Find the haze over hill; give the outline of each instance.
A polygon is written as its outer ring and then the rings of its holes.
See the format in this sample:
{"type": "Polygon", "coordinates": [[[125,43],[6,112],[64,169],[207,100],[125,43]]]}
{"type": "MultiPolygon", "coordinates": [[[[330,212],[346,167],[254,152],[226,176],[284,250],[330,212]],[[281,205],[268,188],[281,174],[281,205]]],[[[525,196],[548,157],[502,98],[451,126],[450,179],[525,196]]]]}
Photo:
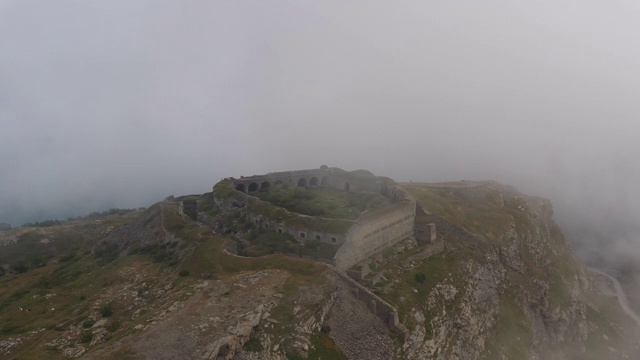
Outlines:
{"type": "Polygon", "coordinates": [[[109,359],[116,358],[149,359],[203,358],[230,359],[351,359],[355,360],[420,359],[562,359],[566,360],[635,359],[640,354],[637,288],[626,286],[600,270],[588,270],[573,255],[559,227],[552,221],[552,205],[547,199],[529,196],[497,182],[398,183],[361,170],[351,172],[336,168],[319,168],[219,181],[207,194],[168,198],[146,209],[115,211],[43,227],[27,227],[0,231],[0,356],[21,359],[109,359]],[[345,214],[365,208],[355,222],[341,217],[345,214]],[[295,207],[317,217],[289,211],[295,207]]]}
{"type": "Polygon", "coordinates": [[[142,1],[134,2],[14,1],[0,1],[0,220],[16,226],[25,222],[79,215],[114,207],[144,207],[170,194],[203,193],[222,177],[327,165],[352,169],[362,168],[403,181],[424,181],[493,179],[553,200],[557,219],[574,241],[592,237],[613,242],[605,248],[640,254],[635,225],[640,223],[640,201],[635,188],[640,180],[637,159],[639,59],[640,5],[632,3],[444,2],[383,2],[363,4],[333,0],[319,3],[255,2],[250,3],[142,1]]]}

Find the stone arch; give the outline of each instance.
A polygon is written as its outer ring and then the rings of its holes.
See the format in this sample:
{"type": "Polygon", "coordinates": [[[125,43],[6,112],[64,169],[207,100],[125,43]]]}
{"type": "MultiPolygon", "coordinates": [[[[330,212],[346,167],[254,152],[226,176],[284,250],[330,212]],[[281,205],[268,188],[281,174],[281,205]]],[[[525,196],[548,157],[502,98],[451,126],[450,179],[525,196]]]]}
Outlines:
{"type": "Polygon", "coordinates": [[[325,177],[322,177],[320,184],[323,186],[325,186],[329,185],[329,177],[327,176],[323,176],[325,177]]]}
{"type": "Polygon", "coordinates": [[[243,184],[237,184],[235,188],[235,189],[244,193],[246,193],[246,186],[243,184]]]}
{"type": "Polygon", "coordinates": [[[307,179],[305,178],[300,178],[297,182],[297,186],[304,187],[308,186],[307,185],[307,179]]]}
{"type": "Polygon", "coordinates": [[[279,185],[283,184],[283,181],[281,180],[276,180],[274,183],[274,185],[279,185]]]}
{"type": "Polygon", "coordinates": [[[260,187],[261,190],[268,190],[271,185],[270,182],[266,181],[262,183],[260,187]]]}
{"type": "Polygon", "coordinates": [[[312,176],[309,182],[309,186],[318,186],[319,184],[318,178],[314,176],[313,178],[312,176]]]}
{"type": "Polygon", "coordinates": [[[350,191],[350,184],[347,182],[345,182],[344,185],[344,190],[348,192],[350,191]]]}
{"type": "Polygon", "coordinates": [[[254,192],[258,190],[259,188],[258,184],[256,183],[251,183],[248,187],[248,192],[254,192]]]}

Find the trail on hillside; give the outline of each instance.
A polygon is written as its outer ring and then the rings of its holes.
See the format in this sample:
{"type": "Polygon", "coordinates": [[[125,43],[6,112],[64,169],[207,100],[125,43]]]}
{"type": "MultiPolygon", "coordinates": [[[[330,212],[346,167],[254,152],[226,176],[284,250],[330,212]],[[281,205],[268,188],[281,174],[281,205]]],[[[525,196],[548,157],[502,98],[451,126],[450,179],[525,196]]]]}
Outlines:
{"type": "Polygon", "coordinates": [[[605,277],[609,279],[613,282],[616,293],[617,298],[619,303],[624,311],[640,326],[640,318],[630,306],[627,297],[618,280],[613,277],[605,272],[598,269],[589,267],[588,270],[591,272],[596,273],[605,277]]]}

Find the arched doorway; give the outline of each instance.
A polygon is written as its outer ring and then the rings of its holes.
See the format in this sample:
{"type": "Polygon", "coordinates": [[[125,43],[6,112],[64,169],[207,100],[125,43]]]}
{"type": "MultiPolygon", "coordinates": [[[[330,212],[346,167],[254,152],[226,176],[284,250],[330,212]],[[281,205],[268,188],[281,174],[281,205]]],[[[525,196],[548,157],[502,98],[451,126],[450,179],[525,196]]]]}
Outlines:
{"type": "Polygon", "coordinates": [[[248,192],[253,192],[257,191],[259,187],[257,183],[251,183],[248,188],[248,192]]]}
{"type": "Polygon", "coordinates": [[[316,177],[312,177],[309,182],[309,186],[313,187],[317,187],[318,185],[318,178],[316,177]]]}
{"type": "Polygon", "coordinates": [[[279,185],[283,184],[283,181],[281,180],[276,180],[274,183],[274,185],[279,185]]]}
{"type": "Polygon", "coordinates": [[[243,184],[239,184],[237,185],[236,185],[235,189],[244,193],[246,193],[246,186],[243,184]]]}
{"type": "Polygon", "coordinates": [[[262,189],[260,190],[268,190],[271,184],[267,181],[266,181],[262,183],[260,188],[262,189]]]}
{"type": "Polygon", "coordinates": [[[321,181],[321,185],[324,186],[330,185],[329,184],[329,177],[327,176],[323,176],[325,177],[322,177],[321,181]]]}
{"type": "Polygon", "coordinates": [[[297,186],[304,187],[306,187],[307,186],[307,182],[306,178],[300,178],[297,182],[297,186]]]}

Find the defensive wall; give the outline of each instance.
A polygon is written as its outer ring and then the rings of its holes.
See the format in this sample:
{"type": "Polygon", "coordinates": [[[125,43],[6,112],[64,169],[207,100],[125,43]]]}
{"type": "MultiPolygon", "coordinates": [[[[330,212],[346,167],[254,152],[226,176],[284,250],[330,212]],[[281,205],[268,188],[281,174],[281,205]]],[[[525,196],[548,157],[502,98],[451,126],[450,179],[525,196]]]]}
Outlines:
{"type": "Polygon", "coordinates": [[[213,189],[214,202],[217,207],[226,211],[241,210],[246,218],[257,228],[265,230],[270,230],[280,233],[286,233],[290,235],[300,243],[310,240],[314,240],[338,246],[346,241],[346,232],[355,222],[351,220],[326,218],[309,216],[292,212],[264,201],[254,196],[233,190],[232,195],[222,191],[222,196],[218,193],[216,187],[224,185],[220,183],[213,189]]]}
{"type": "Polygon", "coordinates": [[[331,268],[351,291],[356,298],[366,304],[370,312],[375,315],[385,322],[389,329],[394,333],[404,342],[409,338],[410,332],[399,320],[398,312],[397,308],[390,304],[350,277],[334,268],[331,268]]]}
{"type": "Polygon", "coordinates": [[[365,170],[349,172],[340,169],[323,166],[318,169],[269,173],[269,174],[227,179],[227,185],[236,190],[231,194],[214,190],[214,201],[219,208],[242,208],[250,221],[257,227],[289,234],[300,243],[312,240],[333,244],[339,247],[332,261],[325,261],[332,263],[338,270],[345,271],[357,263],[392,246],[402,240],[413,235],[416,207],[415,199],[396,184],[392,179],[376,176],[365,170]],[[305,187],[329,186],[340,190],[354,192],[378,192],[390,199],[392,204],[372,212],[364,214],[354,221],[342,219],[330,219],[294,213],[266,202],[252,195],[256,191],[265,190],[276,184],[305,187]]]}
{"type": "Polygon", "coordinates": [[[347,234],[347,240],[340,248],[335,255],[337,269],[345,271],[357,263],[369,257],[374,254],[386,249],[400,241],[413,235],[414,229],[415,207],[415,200],[411,199],[395,204],[391,206],[363,216],[350,228],[347,234]]]}
{"type": "Polygon", "coordinates": [[[242,176],[238,179],[230,178],[236,190],[248,194],[261,190],[266,190],[273,185],[283,184],[291,186],[310,187],[327,186],[342,190],[356,192],[380,192],[387,196],[393,201],[402,201],[407,195],[403,190],[396,186],[395,182],[389,178],[376,176],[365,170],[360,170],[348,172],[338,168],[331,168],[323,166],[318,169],[314,169],[269,173],[264,175],[242,176]]]}

